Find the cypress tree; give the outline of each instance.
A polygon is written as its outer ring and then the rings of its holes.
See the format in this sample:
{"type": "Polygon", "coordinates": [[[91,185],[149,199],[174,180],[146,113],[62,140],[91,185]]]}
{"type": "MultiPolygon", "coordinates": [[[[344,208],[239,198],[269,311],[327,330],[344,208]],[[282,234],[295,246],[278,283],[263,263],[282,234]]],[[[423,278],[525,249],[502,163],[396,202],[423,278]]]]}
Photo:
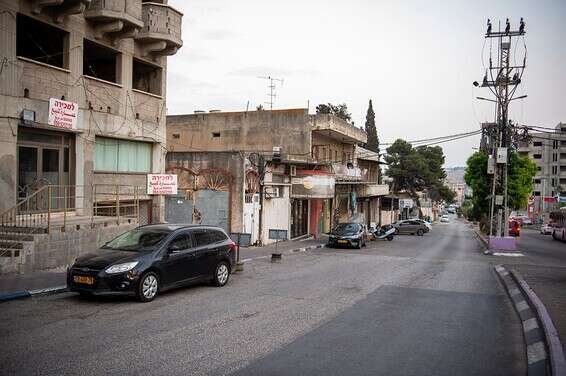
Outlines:
{"type": "MultiPolygon", "coordinates": [[[[379,141],[376,128],[375,121],[375,115],[372,104],[372,100],[370,98],[369,102],[369,106],[367,111],[366,118],[365,128],[367,135],[367,143],[365,144],[365,148],[374,152],[379,153],[380,149],[379,148],[379,141]]],[[[381,169],[379,166],[378,183],[381,183],[382,178],[381,169]]]]}
{"type": "Polygon", "coordinates": [[[379,153],[379,141],[376,128],[375,121],[375,115],[372,104],[372,100],[370,98],[366,118],[365,128],[367,135],[367,143],[365,146],[366,148],[375,152],[379,153]]]}

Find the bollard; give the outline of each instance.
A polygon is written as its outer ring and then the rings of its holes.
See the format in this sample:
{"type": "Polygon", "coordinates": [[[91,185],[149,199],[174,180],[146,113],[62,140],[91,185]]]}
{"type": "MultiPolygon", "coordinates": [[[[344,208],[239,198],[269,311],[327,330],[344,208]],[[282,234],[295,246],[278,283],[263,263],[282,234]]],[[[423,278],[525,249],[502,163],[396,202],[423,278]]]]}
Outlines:
{"type": "Polygon", "coordinates": [[[271,258],[271,262],[281,262],[282,260],[282,254],[280,253],[272,253],[271,258]]]}
{"type": "Polygon", "coordinates": [[[244,263],[240,261],[236,263],[235,272],[243,272],[244,270],[244,263]]]}

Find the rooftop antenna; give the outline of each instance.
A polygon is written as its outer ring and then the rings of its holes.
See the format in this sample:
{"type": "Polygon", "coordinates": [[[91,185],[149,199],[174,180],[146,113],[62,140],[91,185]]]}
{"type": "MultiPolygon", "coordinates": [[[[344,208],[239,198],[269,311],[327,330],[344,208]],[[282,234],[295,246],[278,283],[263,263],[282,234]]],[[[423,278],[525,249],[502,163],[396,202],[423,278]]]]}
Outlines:
{"type": "Polygon", "coordinates": [[[258,78],[268,80],[269,82],[268,87],[270,91],[267,95],[269,99],[265,104],[267,104],[270,106],[270,110],[273,110],[273,107],[274,101],[276,97],[275,89],[276,87],[276,83],[279,82],[282,86],[285,79],[275,78],[271,76],[258,76],[258,78]]]}

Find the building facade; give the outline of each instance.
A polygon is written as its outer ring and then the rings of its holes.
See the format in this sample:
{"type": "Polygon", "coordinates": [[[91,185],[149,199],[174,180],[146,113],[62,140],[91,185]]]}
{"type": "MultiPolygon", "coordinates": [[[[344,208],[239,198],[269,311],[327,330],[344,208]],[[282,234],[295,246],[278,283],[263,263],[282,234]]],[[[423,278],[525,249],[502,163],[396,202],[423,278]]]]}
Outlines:
{"type": "Polygon", "coordinates": [[[188,175],[180,178],[179,186],[186,185],[190,202],[182,209],[179,200],[168,199],[166,212],[174,217],[190,208],[194,214],[199,195],[205,195],[213,200],[203,201],[196,209],[197,213],[207,212],[210,216],[197,215],[196,220],[206,223],[221,223],[231,232],[252,233],[252,242],[267,244],[274,241],[269,230],[285,230],[289,239],[320,235],[329,231],[334,224],[352,219],[363,211],[365,220],[372,218],[369,200],[382,194],[386,186],[377,186],[377,161],[373,162],[370,157],[377,158],[377,155],[362,154],[357,145],[368,141],[365,132],[338,118],[327,114],[309,115],[307,109],[291,109],[287,110],[201,113],[186,115],[172,115],[167,117],[167,137],[168,143],[167,172],[185,171],[188,175]],[[209,183],[219,180],[227,183],[215,186],[209,183]]]}
{"type": "MultiPolygon", "coordinates": [[[[181,45],[181,13],[164,2],[147,2],[140,0],[89,1],[85,0],[40,1],[36,0],[1,0],[0,5],[1,32],[0,47],[4,55],[0,77],[0,188],[3,193],[0,203],[0,211],[8,209],[46,184],[79,186],[87,208],[92,205],[93,197],[91,191],[93,184],[116,184],[145,187],[147,174],[163,172],[165,164],[165,104],[167,56],[174,54],[181,45]],[[73,108],[64,115],[75,119],[70,122],[53,120],[54,112],[62,112],[60,105],[73,108]]],[[[163,218],[162,199],[141,194],[140,201],[147,220],[163,218]]]]}
{"type": "MultiPolygon", "coordinates": [[[[163,1],[149,2],[141,0],[62,0],[52,1],[30,0],[0,0],[0,49],[2,53],[0,64],[0,208],[3,226],[8,223],[13,227],[29,226],[21,220],[30,212],[55,211],[67,220],[72,209],[73,215],[92,216],[93,210],[120,217],[134,214],[141,223],[163,220],[164,199],[146,194],[147,174],[165,172],[166,79],[167,57],[173,55],[182,46],[181,33],[182,13],[163,1]]],[[[54,226],[50,216],[47,232],[54,226]]],[[[65,225],[57,226],[63,233],[65,225]]]]}
{"type": "Polygon", "coordinates": [[[566,201],[566,123],[559,123],[555,128],[554,132],[550,131],[530,134],[530,140],[520,142],[518,149],[519,155],[527,156],[537,164],[537,173],[533,179],[533,189],[528,208],[528,215],[532,218],[544,220],[548,220],[549,213],[559,207],[561,201],[566,201]]]}

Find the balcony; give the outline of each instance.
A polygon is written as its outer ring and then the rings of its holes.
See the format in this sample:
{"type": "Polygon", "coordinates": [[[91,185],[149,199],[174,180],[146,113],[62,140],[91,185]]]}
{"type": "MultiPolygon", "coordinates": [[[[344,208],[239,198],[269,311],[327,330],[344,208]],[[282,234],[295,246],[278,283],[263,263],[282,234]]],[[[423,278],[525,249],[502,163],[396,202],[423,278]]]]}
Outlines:
{"type": "Polygon", "coordinates": [[[36,14],[40,14],[43,10],[43,8],[48,8],[52,10],[54,16],[55,22],[59,23],[63,22],[66,17],[70,15],[79,14],[83,13],[91,0],[32,0],[32,13],[36,14]]]}
{"type": "Polygon", "coordinates": [[[366,143],[367,141],[367,135],[365,131],[350,124],[350,123],[330,114],[318,114],[314,115],[310,115],[311,128],[313,132],[317,132],[341,142],[349,144],[366,143]]]}
{"type": "Polygon", "coordinates": [[[143,44],[144,56],[152,54],[159,55],[174,55],[183,43],[181,37],[182,17],[182,13],[168,5],[149,2],[142,3],[142,17],[144,25],[141,31],[136,35],[135,40],[143,44]]]}
{"type": "Polygon", "coordinates": [[[383,196],[389,194],[389,186],[386,184],[369,184],[365,185],[361,185],[358,189],[358,196],[361,197],[370,197],[383,196]]]}
{"type": "Polygon", "coordinates": [[[98,38],[100,38],[105,34],[112,34],[116,39],[133,38],[143,26],[142,15],[142,5],[141,0],[91,0],[90,4],[85,12],[84,17],[88,20],[95,24],[95,30],[98,38]]]}

